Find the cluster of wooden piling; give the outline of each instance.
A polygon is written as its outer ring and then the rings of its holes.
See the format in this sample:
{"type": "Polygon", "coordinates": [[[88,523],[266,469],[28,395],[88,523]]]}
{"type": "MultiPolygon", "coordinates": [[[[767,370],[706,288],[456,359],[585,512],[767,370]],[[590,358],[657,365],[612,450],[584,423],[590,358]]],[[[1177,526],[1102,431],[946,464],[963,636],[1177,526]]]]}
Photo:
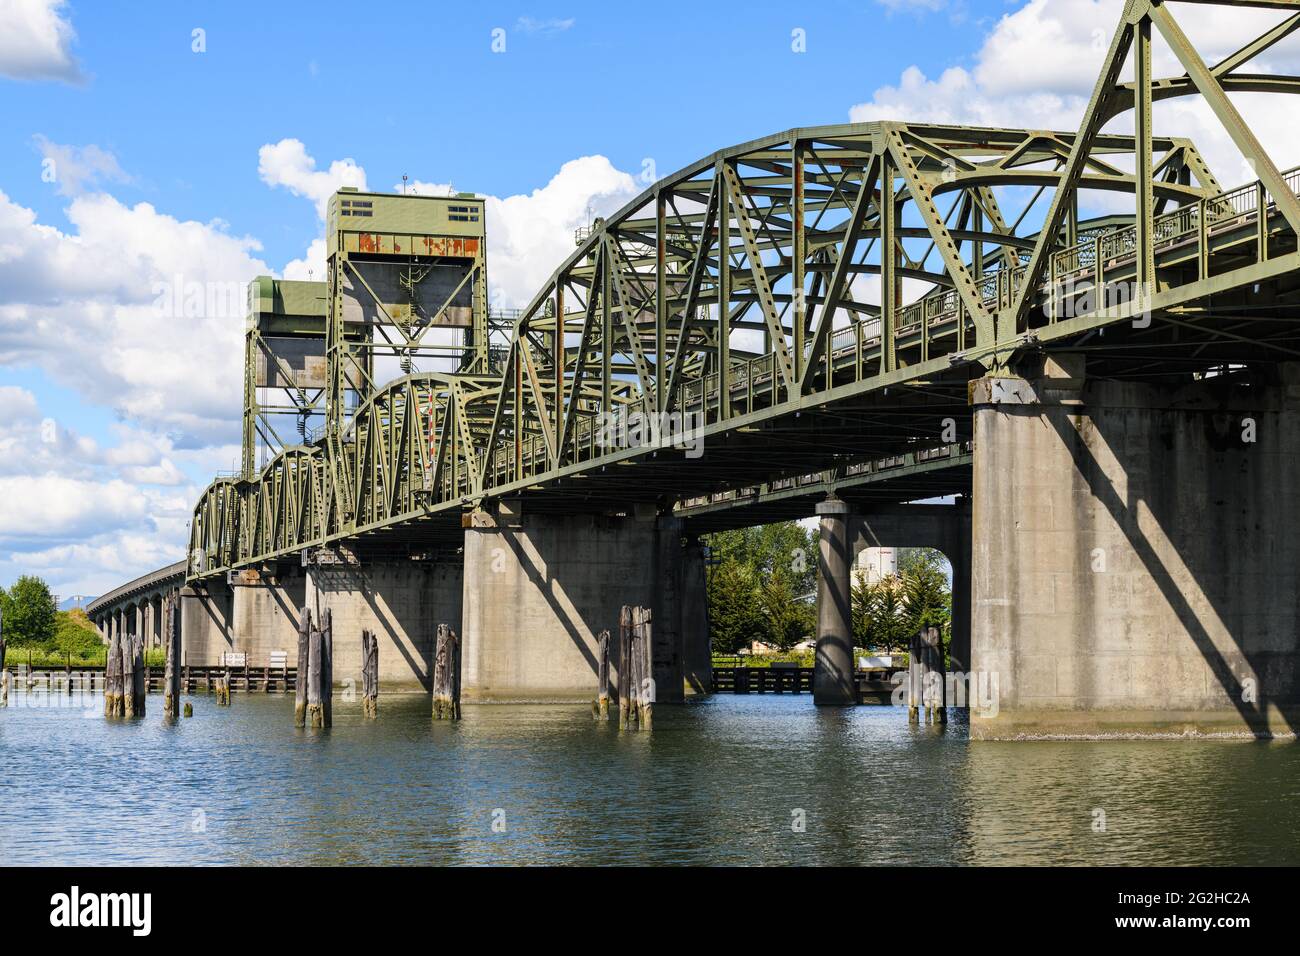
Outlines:
{"type": "Polygon", "coordinates": [[[446,624],[439,624],[437,628],[433,681],[433,718],[438,719],[458,720],[461,716],[460,693],[460,644],[455,632],[446,624]]]}
{"type": "Polygon", "coordinates": [[[923,712],[925,722],[946,724],[946,710],[945,693],[946,673],[941,636],[938,628],[931,626],[922,629],[910,640],[908,676],[908,693],[909,721],[921,722],[923,712]]]}
{"type": "Polygon", "coordinates": [[[376,634],[369,630],[362,630],[362,692],[363,714],[366,718],[377,718],[378,678],[378,647],[376,634]]]}
{"type": "Polygon", "coordinates": [[[146,716],[146,678],[143,641],[138,635],[120,635],[114,634],[108,647],[105,675],[105,716],[130,718],[146,716]]]}
{"type": "Polygon", "coordinates": [[[327,607],[321,614],[318,626],[314,626],[310,609],[304,606],[300,611],[298,673],[295,704],[295,724],[302,728],[309,720],[312,727],[332,727],[332,613],[327,607]]]}
{"type": "MultiPolygon", "coordinates": [[[[617,700],[619,729],[627,729],[634,723],[642,730],[652,730],[655,695],[652,644],[652,613],[650,608],[625,605],[620,610],[619,630],[617,700]]],[[[597,696],[592,705],[593,717],[599,720],[609,719],[610,632],[604,629],[598,636],[598,677],[597,696]]]]}
{"type": "Polygon", "coordinates": [[[624,605],[620,612],[620,624],[618,686],[619,728],[628,729],[634,721],[641,730],[652,730],[655,695],[652,647],[652,613],[650,608],[624,605]]]}

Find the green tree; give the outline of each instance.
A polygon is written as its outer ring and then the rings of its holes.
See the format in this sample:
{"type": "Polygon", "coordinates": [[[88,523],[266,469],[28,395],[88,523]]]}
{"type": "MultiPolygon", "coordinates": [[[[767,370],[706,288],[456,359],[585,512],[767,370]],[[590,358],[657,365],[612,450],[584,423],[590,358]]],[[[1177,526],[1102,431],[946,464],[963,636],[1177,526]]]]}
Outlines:
{"type": "Polygon", "coordinates": [[[868,648],[876,645],[874,627],[877,612],[878,590],[874,584],[868,582],[865,572],[857,571],[852,574],[851,585],[851,623],[855,646],[868,648]]]}
{"type": "Polygon", "coordinates": [[[707,584],[710,629],[714,654],[733,655],[753,641],[767,637],[767,625],[760,605],[757,582],[750,568],[735,559],[725,559],[710,571],[707,584]]]}
{"type": "Polygon", "coordinates": [[[906,616],[903,585],[896,575],[886,575],[877,585],[879,596],[877,604],[878,614],[877,628],[880,635],[880,643],[888,652],[903,651],[908,649],[913,631],[906,616]]]}
{"type": "Polygon", "coordinates": [[[902,577],[903,614],[907,622],[909,634],[914,634],[927,627],[937,627],[946,640],[950,632],[951,614],[951,595],[946,576],[937,564],[923,563],[910,568],[902,577]]]}
{"type": "Polygon", "coordinates": [[[0,602],[3,613],[3,637],[7,644],[14,647],[51,645],[55,636],[57,610],[54,599],[47,584],[39,578],[31,576],[22,576],[4,593],[0,602]]]}
{"type": "Polygon", "coordinates": [[[709,610],[715,653],[730,654],[756,639],[786,649],[813,633],[815,612],[806,598],[816,591],[816,536],[797,522],[789,521],[714,533],[706,538],[712,565],[709,576],[709,610]]]}
{"type": "Polygon", "coordinates": [[[748,528],[723,531],[708,536],[707,541],[712,558],[719,561],[731,560],[748,566],[759,580],[766,580],[779,570],[789,575],[796,597],[813,593],[816,585],[816,555],[815,536],[796,521],[786,521],[748,528]]]}
{"type": "Polygon", "coordinates": [[[852,586],[852,619],[855,645],[890,652],[907,649],[911,633],[911,623],[907,617],[903,584],[895,575],[888,575],[876,582],[868,582],[865,575],[859,571],[852,586]]]}
{"type": "Polygon", "coordinates": [[[947,576],[948,561],[945,555],[940,551],[932,548],[899,548],[897,552],[897,572],[899,576],[903,577],[920,568],[936,568],[947,576]]]}
{"type": "Polygon", "coordinates": [[[795,593],[793,575],[779,568],[758,588],[767,631],[766,642],[783,651],[788,651],[795,645],[808,638],[813,633],[815,613],[813,606],[795,593]]]}

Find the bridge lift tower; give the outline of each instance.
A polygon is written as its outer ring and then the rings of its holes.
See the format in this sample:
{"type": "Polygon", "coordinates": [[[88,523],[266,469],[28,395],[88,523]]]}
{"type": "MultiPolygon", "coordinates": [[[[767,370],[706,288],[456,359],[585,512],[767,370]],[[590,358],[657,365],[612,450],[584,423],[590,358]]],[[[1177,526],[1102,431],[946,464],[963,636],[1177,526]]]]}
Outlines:
{"type": "Polygon", "coordinates": [[[340,453],[351,415],[390,379],[416,373],[481,374],[490,371],[484,202],[477,195],[430,196],[363,193],[346,186],[330,198],[327,214],[327,275],[323,281],[296,281],[259,277],[250,285],[245,347],[242,479],[252,480],[263,465],[286,448],[327,439],[331,454],[340,453]]]}

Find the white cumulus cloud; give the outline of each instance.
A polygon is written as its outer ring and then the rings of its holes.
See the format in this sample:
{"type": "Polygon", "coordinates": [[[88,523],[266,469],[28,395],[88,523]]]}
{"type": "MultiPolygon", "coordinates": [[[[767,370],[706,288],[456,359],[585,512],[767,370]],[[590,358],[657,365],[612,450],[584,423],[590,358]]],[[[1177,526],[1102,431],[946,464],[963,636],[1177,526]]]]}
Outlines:
{"type": "Polygon", "coordinates": [[[319,220],[324,220],[328,198],[342,186],[352,186],[364,191],[366,187],[365,171],[350,158],[334,161],[326,170],[318,170],[314,159],[307,153],[305,145],[299,139],[285,138],[274,144],[265,144],[259,150],[259,175],[265,183],[274,187],[284,187],[294,194],[307,198],[315,204],[319,220]]]}
{"type": "MultiPolygon", "coordinates": [[[[869,99],[850,107],[852,122],[887,120],[1077,130],[1116,28],[1121,5],[1110,0],[1031,0],[1001,17],[983,40],[971,66],[954,65],[930,76],[915,65],[905,69],[896,83],[877,88],[869,99]]],[[[1226,187],[1254,178],[1212,112],[1199,98],[1187,97],[1155,104],[1156,133],[1192,138],[1226,187]]],[[[1169,8],[1208,64],[1213,64],[1265,31],[1281,17],[1277,11],[1176,4],[1169,8]]],[[[1293,120],[1293,104],[1280,95],[1243,94],[1232,97],[1275,161],[1283,167],[1300,162],[1300,135],[1293,120]]],[[[1292,36],[1246,66],[1247,72],[1295,72],[1300,66],[1300,38],[1292,36]]],[[[1155,69],[1158,76],[1182,75],[1183,69],[1157,29],[1153,34],[1155,69]]],[[[1117,118],[1108,129],[1119,133],[1132,131],[1131,113],[1117,118]]],[[[1132,79],[1131,59],[1120,77],[1132,79]]]]}
{"type": "Polygon", "coordinates": [[[76,197],[65,211],[74,231],[66,232],[38,223],[33,212],[0,193],[0,363],[38,364],[54,381],[146,428],[183,436],[183,443],[204,444],[238,434],[237,418],[247,281],[270,270],[255,254],[261,248],[255,239],[230,235],[223,224],[178,220],[143,202],[129,207],[103,192],[76,197]]]}
{"type": "Polygon", "coordinates": [[[75,83],[83,81],[80,68],[71,51],[71,45],[75,38],[75,32],[64,12],[65,0],[5,0],[0,5],[0,75],[22,80],[58,80],[75,83]]]}
{"type": "Polygon", "coordinates": [[[643,188],[630,173],[618,170],[605,156],[580,157],[565,163],[546,185],[527,194],[486,198],[488,259],[491,299],[510,308],[525,305],[575,247],[574,232],[578,227],[588,225],[594,217],[607,216],[629,201],[643,188]]]}

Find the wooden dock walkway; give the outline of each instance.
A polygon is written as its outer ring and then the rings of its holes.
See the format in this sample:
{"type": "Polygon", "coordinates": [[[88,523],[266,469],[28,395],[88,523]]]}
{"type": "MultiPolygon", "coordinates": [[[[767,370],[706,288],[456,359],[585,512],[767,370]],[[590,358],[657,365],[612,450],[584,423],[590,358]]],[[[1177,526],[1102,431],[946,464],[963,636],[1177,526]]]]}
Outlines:
{"type": "MultiPolygon", "coordinates": [[[[714,693],[753,694],[789,694],[812,693],[813,668],[797,667],[727,667],[716,666],[712,670],[713,677],[712,688],[714,693]]],[[[860,703],[890,703],[895,686],[892,671],[861,671],[855,674],[860,703]]]]}
{"type": "MultiPolygon", "coordinates": [[[[181,687],[183,693],[213,692],[218,678],[229,672],[231,691],[251,693],[287,693],[296,689],[297,668],[290,666],[256,666],[190,665],[181,668],[181,687]]],[[[18,691],[24,688],[69,693],[69,684],[84,692],[103,691],[105,669],[103,665],[74,665],[61,667],[28,669],[26,665],[20,665],[9,669],[13,678],[13,688],[18,691]]],[[[147,691],[162,693],[165,670],[164,666],[147,666],[145,670],[147,691]]]]}

